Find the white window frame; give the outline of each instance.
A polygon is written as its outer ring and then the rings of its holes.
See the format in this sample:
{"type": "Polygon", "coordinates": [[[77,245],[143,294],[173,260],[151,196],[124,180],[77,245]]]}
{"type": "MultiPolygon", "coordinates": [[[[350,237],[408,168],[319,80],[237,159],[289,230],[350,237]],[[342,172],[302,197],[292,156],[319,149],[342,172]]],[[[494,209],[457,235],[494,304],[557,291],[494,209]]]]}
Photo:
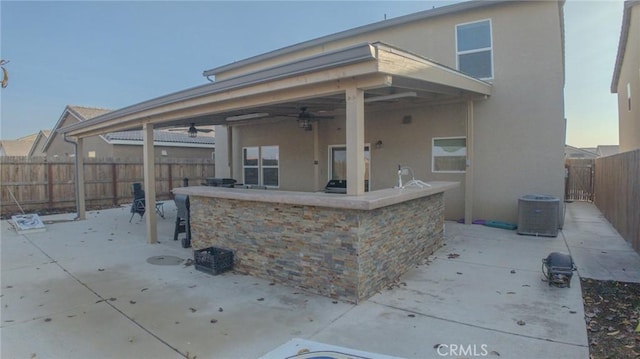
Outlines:
{"type": "Polygon", "coordinates": [[[456,61],[456,69],[461,72],[460,67],[459,61],[460,55],[482,52],[489,50],[490,54],[491,77],[481,78],[479,79],[484,80],[493,80],[495,76],[494,67],[493,35],[492,19],[488,18],[464,23],[456,24],[455,29],[455,39],[456,61]],[[458,27],[483,22],[487,22],[488,20],[489,28],[490,46],[488,47],[462,51],[458,51],[458,27]]]}
{"type": "Polygon", "coordinates": [[[280,156],[279,145],[266,145],[264,146],[248,146],[242,147],[242,152],[241,156],[242,164],[242,171],[243,183],[246,185],[252,185],[263,186],[269,188],[280,188],[280,156]],[[263,147],[273,147],[277,148],[278,152],[278,165],[274,166],[264,166],[262,163],[263,158],[262,157],[263,147]],[[268,185],[264,185],[264,180],[263,169],[267,168],[277,168],[278,172],[278,186],[268,185]],[[247,166],[245,163],[245,159],[244,154],[246,149],[258,149],[258,164],[255,166],[251,165],[247,166]],[[245,172],[245,168],[254,168],[258,169],[258,184],[250,184],[246,183],[245,172]]]}
{"type": "MultiPolygon", "coordinates": [[[[332,154],[334,148],[342,148],[346,149],[346,144],[337,144],[333,145],[328,145],[328,155],[327,164],[328,168],[327,172],[328,176],[327,180],[329,181],[332,180],[333,175],[333,171],[332,154]]],[[[372,187],[371,176],[372,168],[371,164],[372,160],[371,155],[371,147],[370,143],[365,143],[365,151],[368,149],[370,157],[369,158],[370,163],[369,164],[369,175],[366,179],[369,184],[369,191],[372,187]]]]}
{"type": "Polygon", "coordinates": [[[259,153],[259,175],[260,185],[270,188],[279,188],[280,182],[280,172],[279,168],[280,162],[280,151],[278,145],[269,145],[267,146],[260,146],[259,153]],[[273,166],[274,165],[263,165],[263,148],[268,147],[273,147],[277,149],[277,165],[273,166]],[[270,185],[264,185],[264,171],[265,168],[277,169],[277,175],[278,183],[276,186],[270,185]]]}
{"type": "MultiPolygon", "coordinates": [[[[467,140],[466,136],[454,136],[450,137],[432,137],[431,154],[431,169],[432,173],[466,173],[466,169],[467,147],[467,140]],[[448,140],[451,139],[465,139],[465,170],[460,171],[444,170],[436,170],[435,167],[435,142],[438,140],[448,140]]],[[[437,156],[440,157],[442,156],[437,156]]]]}

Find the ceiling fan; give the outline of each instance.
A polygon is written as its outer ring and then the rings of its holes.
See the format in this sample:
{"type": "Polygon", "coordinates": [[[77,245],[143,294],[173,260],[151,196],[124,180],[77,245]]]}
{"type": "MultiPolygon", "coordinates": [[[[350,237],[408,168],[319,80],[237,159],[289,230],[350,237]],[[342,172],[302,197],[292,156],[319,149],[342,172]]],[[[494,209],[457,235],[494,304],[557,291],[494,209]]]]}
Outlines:
{"type": "MultiPolygon", "coordinates": [[[[298,126],[306,131],[312,131],[312,121],[319,119],[333,119],[334,117],[330,115],[326,115],[319,113],[315,113],[309,112],[307,107],[305,106],[300,108],[300,111],[297,117],[298,126]]],[[[321,111],[323,113],[327,111],[321,111]]]]}
{"type": "Polygon", "coordinates": [[[195,123],[191,123],[191,124],[188,128],[186,127],[182,127],[174,128],[167,130],[170,131],[187,132],[188,136],[191,137],[197,137],[198,132],[207,133],[214,131],[213,129],[205,128],[197,128],[195,127],[195,123]]]}

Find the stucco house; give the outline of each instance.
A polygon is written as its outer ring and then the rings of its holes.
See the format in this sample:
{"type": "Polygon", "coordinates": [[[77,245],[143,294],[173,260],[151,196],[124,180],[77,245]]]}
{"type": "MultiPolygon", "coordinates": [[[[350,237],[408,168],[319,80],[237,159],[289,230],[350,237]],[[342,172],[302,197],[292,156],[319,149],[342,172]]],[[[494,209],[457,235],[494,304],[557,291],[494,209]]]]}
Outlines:
{"type": "Polygon", "coordinates": [[[461,184],[445,193],[445,217],[451,219],[516,221],[518,197],[529,194],[547,194],[563,199],[565,124],[563,96],[564,79],[563,1],[475,1],[455,4],[387,20],[314,39],[204,71],[212,82],[96,116],[88,121],[65,123],[57,133],[77,140],[85,150],[89,147],[89,135],[140,128],[148,141],[154,129],[188,124],[216,126],[216,177],[231,177],[241,183],[263,186],[273,190],[312,192],[321,191],[329,179],[347,179],[347,196],[357,196],[398,186],[398,166],[411,168],[411,177],[425,181],[453,181],[461,184]]]}
{"type": "Polygon", "coordinates": [[[621,32],[611,87],[611,92],[618,95],[619,137],[620,153],[640,149],[640,0],[627,0],[624,4],[621,32]]]}
{"type": "MultiPolygon", "coordinates": [[[[194,158],[213,159],[215,146],[215,138],[211,135],[201,135],[191,138],[185,131],[179,132],[155,130],[154,133],[155,157],[188,158],[194,158]]],[[[142,159],[143,138],[141,131],[121,131],[105,133],[89,137],[85,141],[83,156],[87,158],[115,158],[142,159]]],[[[68,105],[65,109],[54,127],[53,132],[42,146],[39,154],[50,158],[75,156],[75,149],[72,143],[65,141],[63,134],[56,132],[59,128],[84,122],[101,115],[111,112],[111,110],[98,108],[68,105]]]]}
{"type": "Polygon", "coordinates": [[[24,136],[15,140],[0,140],[0,156],[28,157],[42,155],[40,150],[43,144],[47,139],[51,131],[47,130],[42,130],[37,133],[24,136]]]}
{"type": "Polygon", "coordinates": [[[596,148],[580,148],[568,145],[565,145],[565,159],[594,159],[598,156],[596,152],[596,148]]]}

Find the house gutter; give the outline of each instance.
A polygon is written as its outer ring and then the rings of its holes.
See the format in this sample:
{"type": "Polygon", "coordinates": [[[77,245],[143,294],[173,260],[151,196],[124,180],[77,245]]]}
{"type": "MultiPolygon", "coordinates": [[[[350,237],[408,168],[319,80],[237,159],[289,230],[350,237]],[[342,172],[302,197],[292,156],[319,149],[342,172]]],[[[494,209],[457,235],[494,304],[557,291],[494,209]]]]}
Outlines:
{"type": "Polygon", "coordinates": [[[81,220],[80,213],[80,208],[79,187],[80,185],[78,180],[79,176],[78,153],[78,143],[67,139],[66,133],[63,133],[63,140],[68,143],[72,144],[74,147],[75,159],[74,157],[75,177],[75,184],[76,202],[76,206],[77,216],[73,220],[81,220]]]}

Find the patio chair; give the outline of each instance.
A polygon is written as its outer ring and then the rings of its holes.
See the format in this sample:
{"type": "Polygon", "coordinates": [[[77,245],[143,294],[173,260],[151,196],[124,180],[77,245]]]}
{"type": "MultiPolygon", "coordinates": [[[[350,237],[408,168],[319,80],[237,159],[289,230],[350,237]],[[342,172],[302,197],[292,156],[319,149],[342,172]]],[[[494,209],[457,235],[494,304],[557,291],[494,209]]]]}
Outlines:
{"type": "MultiPolygon", "coordinates": [[[[131,222],[135,214],[139,214],[142,220],[144,214],[146,210],[145,193],[140,183],[132,183],[132,189],[134,197],[130,210],[131,216],[129,222],[131,222]]],[[[156,202],[156,212],[160,217],[164,219],[164,215],[163,202],[156,202]]]]}

